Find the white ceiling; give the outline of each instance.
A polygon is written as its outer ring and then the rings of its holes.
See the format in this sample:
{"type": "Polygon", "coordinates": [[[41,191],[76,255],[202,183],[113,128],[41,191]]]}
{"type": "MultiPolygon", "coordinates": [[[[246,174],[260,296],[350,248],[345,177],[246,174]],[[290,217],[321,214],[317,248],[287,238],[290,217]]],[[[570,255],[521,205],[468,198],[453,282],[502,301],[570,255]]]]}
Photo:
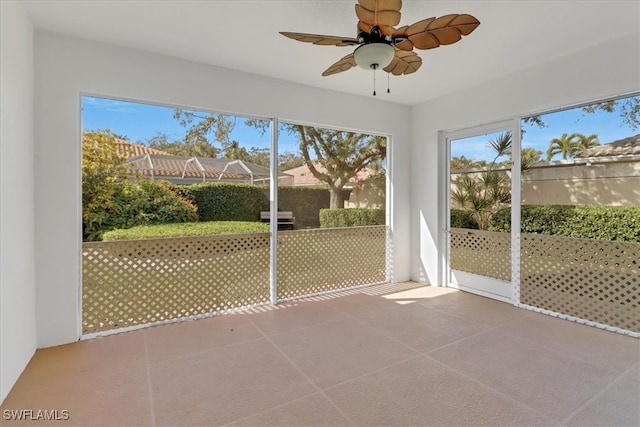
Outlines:
{"type": "MultiPolygon", "coordinates": [[[[354,49],[350,47],[317,46],[288,39],[280,35],[278,31],[303,32],[354,37],[356,33],[355,0],[205,1],[170,1],[39,0],[23,2],[36,28],[88,39],[118,44],[223,67],[250,72],[316,87],[371,97],[373,73],[357,68],[330,77],[321,77],[321,71],[354,49]]],[[[482,23],[472,34],[453,45],[418,52],[423,59],[423,66],[411,76],[391,77],[391,94],[386,94],[386,73],[378,73],[378,99],[411,105],[469,87],[614,39],[632,34],[640,34],[640,2],[636,0],[581,0],[414,1],[404,0],[400,25],[410,24],[424,18],[452,13],[470,13],[482,23]]]]}

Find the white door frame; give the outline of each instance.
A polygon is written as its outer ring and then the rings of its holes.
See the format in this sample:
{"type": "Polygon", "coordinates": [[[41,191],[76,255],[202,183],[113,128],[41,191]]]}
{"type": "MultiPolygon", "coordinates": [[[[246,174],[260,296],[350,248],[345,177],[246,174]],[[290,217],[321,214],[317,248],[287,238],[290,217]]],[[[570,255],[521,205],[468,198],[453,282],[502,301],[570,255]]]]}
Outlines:
{"type": "Polygon", "coordinates": [[[440,286],[453,287],[514,304],[519,304],[520,272],[520,221],[521,191],[520,187],[521,149],[520,117],[452,131],[439,131],[438,136],[439,152],[438,173],[440,180],[438,188],[438,206],[445,207],[439,210],[438,218],[440,226],[438,245],[439,260],[438,267],[438,282],[440,286]],[[511,288],[509,296],[501,296],[491,291],[492,285],[484,277],[465,273],[465,277],[481,280],[489,287],[487,293],[480,290],[452,284],[450,280],[449,252],[450,242],[450,210],[451,206],[450,193],[450,169],[451,141],[479,135],[494,133],[503,131],[511,131],[512,136],[511,225],[511,288]]]}

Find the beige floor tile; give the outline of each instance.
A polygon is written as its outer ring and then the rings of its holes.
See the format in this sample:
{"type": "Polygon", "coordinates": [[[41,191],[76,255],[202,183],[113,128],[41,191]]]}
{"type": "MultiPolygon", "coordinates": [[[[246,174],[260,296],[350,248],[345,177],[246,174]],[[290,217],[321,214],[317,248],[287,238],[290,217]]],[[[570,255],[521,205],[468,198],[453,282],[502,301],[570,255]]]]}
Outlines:
{"type": "Polygon", "coordinates": [[[485,385],[504,394],[557,420],[561,421],[613,380],[617,376],[610,371],[564,354],[553,351],[503,333],[489,331],[427,354],[458,372],[468,375],[485,385]]]}
{"type": "Polygon", "coordinates": [[[333,306],[337,309],[348,315],[356,315],[395,307],[399,305],[395,301],[386,299],[380,296],[374,295],[369,295],[360,293],[350,295],[342,296],[331,301],[333,306]]]}
{"type": "Polygon", "coordinates": [[[506,425],[520,426],[553,425],[552,420],[505,397],[500,395],[473,381],[458,375],[435,362],[422,356],[339,385],[325,391],[328,397],[359,425],[366,426],[378,425],[395,426],[476,426],[487,425],[491,426],[506,425]]]}
{"type": "Polygon", "coordinates": [[[379,285],[363,288],[338,297],[332,300],[333,306],[349,315],[355,315],[415,302],[433,295],[436,289],[445,289],[426,286],[413,282],[404,282],[399,283],[379,285]]]}
{"type": "Polygon", "coordinates": [[[272,336],[270,338],[293,362],[321,388],[327,387],[414,356],[419,354],[398,342],[352,319],[348,319],[272,336]]]}
{"type": "Polygon", "coordinates": [[[623,376],[608,387],[571,417],[566,424],[572,426],[624,426],[635,427],[640,426],[640,365],[637,365],[623,376]]]}
{"type": "Polygon", "coordinates": [[[450,315],[462,318],[487,327],[493,327],[508,323],[531,314],[529,311],[517,308],[509,304],[464,292],[449,293],[435,298],[428,298],[418,302],[430,308],[438,310],[450,315]]]}
{"type": "Polygon", "coordinates": [[[350,425],[349,420],[340,414],[334,405],[325,397],[319,393],[302,398],[281,406],[241,420],[232,424],[234,426],[290,426],[294,427],[313,426],[337,426],[350,425]]]}
{"type": "Polygon", "coordinates": [[[247,310],[245,313],[249,320],[261,331],[267,335],[271,335],[308,327],[346,318],[346,315],[333,307],[332,301],[306,301],[302,302],[293,301],[284,303],[272,309],[265,308],[264,311],[252,310],[247,310]]]}
{"type": "Polygon", "coordinates": [[[37,350],[30,362],[28,367],[29,379],[33,374],[41,381],[55,381],[60,377],[76,373],[93,372],[99,365],[102,372],[115,371],[146,363],[146,356],[143,330],[136,331],[81,341],[69,344],[41,349],[37,350]]]}
{"type": "Polygon", "coordinates": [[[568,321],[543,314],[533,313],[532,315],[501,326],[499,330],[525,339],[530,342],[535,342],[561,352],[574,356],[591,363],[619,372],[623,372],[635,363],[640,362],[640,340],[635,338],[568,321]]]}
{"type": "MultiPolygon", "coordinates": [[[[53,421],[52,425],[87,426],[91,425],[112,426],[116,425],[127,426],[138,426],[151,425],[150,399],[146,366],[140,365],[119,370],[108,369],[103,372],[98,363],[92,370],[82,371],[69,371],[64,375],[53,375],[42,381],[34,377],[26,381],[21,381],[16,385],[2,405],[2,411],[20,409],[68,411],[69,421],[53,421]]],[[[24,423],[24,425],[48,425],[41,421],[24,423]]],[[[27,377],[31,374],[26,372],[27,377]]]]}
{"type": "MultiPolygon", "coordinates": [[[[78,425],[141,426],[217,425],[235,422],[239,425],[443,425],[550,425],[560,422],[572,425],[640,425],[640,340],[517,309],[509,305],[462,292],[407,283],[377,286],[277,306],[254,308],[243,313],[152,328],[38,350],[5,401],[0,410],[69,410],[69,421],[28,421],[21,425],[78,425]]],[[[20,425],[0,417],[0,425],[20,425]]]]}
{"type": "Polygon", "coordinates": [[[215,349],[184,358],[168,360],[151,364],[152,395],[157,425],[171,426],[194,425],[218,425],[228,423],[287,402],[315,391],[314,387],[265,339],[261,339],[215,349]]]}
{"type": "Polygon", "coordinates": [[[259,338],[263,336],[244,314],[229,314],[193,321],[169,324],[146,329],[149,360],[154,362],[196,353],[218,347],[259,338]]]}
{"type": "Polygon", "coordinates": [[[362,315],[358,319],[362,322],[400,341],[406,345],[421,352],[431,350],[486,330],[483,326],[434,310],[419,304],[408,304],[384,310],[379,310],[362,315]]]}

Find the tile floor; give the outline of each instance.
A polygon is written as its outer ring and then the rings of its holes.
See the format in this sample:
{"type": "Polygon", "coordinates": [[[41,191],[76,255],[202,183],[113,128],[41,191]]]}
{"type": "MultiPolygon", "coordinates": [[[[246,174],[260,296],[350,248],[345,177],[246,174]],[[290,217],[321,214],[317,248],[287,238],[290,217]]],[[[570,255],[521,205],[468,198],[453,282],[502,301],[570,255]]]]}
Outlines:
{"type": "Polygon", "coordinates": [[[573,425],[640,426],[640,340],[542,315],[467,293],[408,283],[378,286],[345,293],[194,321],[169,324],[38,351],[1,407],[1,425],[88,425],[139,426],[225,425],[241,426],[370,425],[496,426],[573,425]],[[69,421],[5,421],[6,410],[68,410],[69,421]]]}

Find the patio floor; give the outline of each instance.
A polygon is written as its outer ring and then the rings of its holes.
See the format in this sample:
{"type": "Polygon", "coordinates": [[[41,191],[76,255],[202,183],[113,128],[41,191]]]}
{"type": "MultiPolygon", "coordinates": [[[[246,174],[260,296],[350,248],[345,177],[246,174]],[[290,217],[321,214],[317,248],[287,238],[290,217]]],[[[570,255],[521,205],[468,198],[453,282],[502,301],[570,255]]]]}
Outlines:
{"type": "Polygon", "coordinates": [[[38,350],[0,409],[3,415],[0,425],[220,425],[365,425],[492,425],[575,425],[640,426],[640,340],[519,309],[496,301],[450,289],[422,287],[412,282],[368,288],[206,319],[165,325],[56,347],[38,350]],[[42,410],[68,411],[68,421],[7,421],[7,410],[42,410]]]}

